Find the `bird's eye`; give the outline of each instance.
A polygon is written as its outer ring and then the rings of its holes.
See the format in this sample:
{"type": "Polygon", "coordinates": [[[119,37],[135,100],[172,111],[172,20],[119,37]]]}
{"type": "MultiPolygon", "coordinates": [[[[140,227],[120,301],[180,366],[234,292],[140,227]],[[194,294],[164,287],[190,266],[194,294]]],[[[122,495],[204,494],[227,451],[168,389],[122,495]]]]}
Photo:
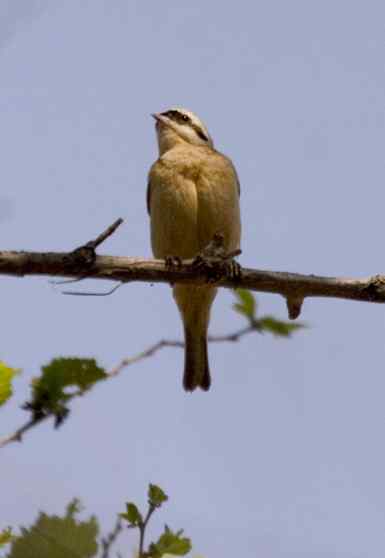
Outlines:
{"type": "Polygon", "coordinates": [[[190,122],[190,118],[187,115],[176,110],[171,110],[166,113],[168,117],[169,117],[177,122],[182,123],[186,123],[190,122]]]}

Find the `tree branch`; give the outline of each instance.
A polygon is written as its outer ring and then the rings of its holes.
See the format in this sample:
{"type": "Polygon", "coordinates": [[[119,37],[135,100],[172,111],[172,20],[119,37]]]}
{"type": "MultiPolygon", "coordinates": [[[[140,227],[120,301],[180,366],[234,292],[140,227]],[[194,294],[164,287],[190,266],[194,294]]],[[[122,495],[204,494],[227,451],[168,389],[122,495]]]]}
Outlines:
{"type": "MultiPolygon", "coordinates": [[[[96,247],[113,234],[124,220],[118,219],[94,239],[74,250],[66,253],[46,252],[0,251],[0,275],[22,276],[31,275],[38,275],[66,277],[76,279],[88,278],[113,280],[125,283],[136,281],[155,283],[177,283],[204,284],[212,280],[212,274],[208,268],[194,266],[194,260],[186,260],[175,266],[166,265],[164,261],[129,257],[105,256],[96,256],[95,251],[96,247]]],[[[241,288],[259,292],[278,294],[285,296],[290,319],[295,319],[300,313],[303,300],[309,297],[329,297],[380,303],[385,303],[385,275],[376,275],[372,277],[361,279],[328,277],[242,268],[241,275],[231,276],[223,271],[215,280],[216,285],[229,288],[241,288]]]]}
{"type": "MultiPolygon", "coordinates": [[[[83,259],[79,249],[73,252],[63,253],[53,253],[0,251],[0,275],[22,276],[33,275],[55,276],[59,277],[105,279],[123,282],[176,283],[205,284],[211,277],[205,269],[195,269],[191,260],[182,262],[180,266],[169,268],[163,261],[129,257],[105,256],[96,256],[92,261],[87,257],[83,259]]],[[[292,301],[300,301],[304,298],[315,297],[329,297],[379,303],[385,303],[385,275],[377,275],[363,279],[328,277],[242,268],[241,278],[233,278],[224,276],[215,282],[219,286],[230,288],[242,288],[254,291],[279,294],[292,301]]]]}

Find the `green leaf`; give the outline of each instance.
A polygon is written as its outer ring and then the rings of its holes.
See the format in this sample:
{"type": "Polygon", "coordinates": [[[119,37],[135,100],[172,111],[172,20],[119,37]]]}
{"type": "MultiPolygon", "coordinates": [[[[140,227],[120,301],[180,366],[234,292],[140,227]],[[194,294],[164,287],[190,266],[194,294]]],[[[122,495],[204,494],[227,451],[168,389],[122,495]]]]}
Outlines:
{"type": "Polygon", "coordinates": [[[4,546],[12,542],[13,539],[12,530],[10,527],[0,532],[0,547],[4,546]]]}
{"type": "Polygon", "coordinates": [[[160,487],[156,485],[152,484],[149,485],[148,494],[148,498],[149,504],[155,507],[160,507],[164,502],[168,500],[168,497],[160,487]]]}
{"type": "Polygon", "coordinates": [[[128,521],[131,525],[136,526],[143,524],[143,520],[142,516],[137,507],[134,503],[130,502],[129,501],[126,505],[126,513],[119,514],[121,515],[119,516],[128,521]]]}
{"type": "Polygon", "coordinates": [[[3,405],[11,396],[13,392],[12,385],[12,381],[16,374],[19,373],[19,370],[7,366],[4,362],[0,361],[0,405],[3,405]]]}
{"type": "Polygon", "coordinates": [[[256,319],[256,300],[253,294],[249,291],[245,289],[235,289],[234,293],[239,302],[235,303],[233,307],[237,312],[244,316],[252,322],[256,319]]]}
{"type": "Polygon", "coordinates": [[[192,549],[191,540],[182,536],[183,531],[174,532],[166,526],[164,531],[156,543],[151,543],[149,547],[149,554],[151,558],[160,558],[166,554],[170,554],[176,556],[182,556],[187,554],[192,549]]]}
{"type": "Polygon", "coordinates": [[[74,517],[82,511],[82,505],[79,499],[75,498],[67,505],[66,510],[66,516],[69,517],[73,518],[74,517]]]}
{"type": "Polygon", "coordinates": [[[277,319],[272,316],[267,315],[258,320],[257,325],[258,331],[262,332],[266,331],[276,336],[283,337],[290,337],[292,333],[307,326],[303,324],[299,323],[295,323],[283,321],[277,319]]]}
{"type": "Polygon", "coordinates": [[[95,359],[67,358],[55,358],[47,365],[42,368],[42,374],[35,386],[36,390],[40,389],[45,390],[54,395],[61,396],[64,388],[71,387],[77,387],[83,392],[87,391],[97,382],[108,377],[104,370],[97,365],[95,359]]]}
{"type": "Polygon", "coordinates": [[[28,528],[21,528],[21,535],[13,538],[10,551],[6,558],[93,558],[97,556],[98,548],[97,539],[99,528],[96,518],[92,517],[88,520],[82,521],[77,520],[74,508],[78,506],[78,502],[69,504],[65,517],[51,516],[41,512],[34,524],[28,528]]]}
{"type": "Polygon", "coordinates": [[[42,373],[40,377],[34,379],[32,385],[32,400],[24,405],[24,408],[33,412],[35,418],[41,417],[47,414],[53,414],[56,418],[56,427],[62,422],[69,412],[66,403],[72,398],[74,393],[80,395],[92,388],[94,384],[108,377],[105,371],[97,365],[95,359],[65,358],[55,358],[47,365],[42,368],[42,373]]]}

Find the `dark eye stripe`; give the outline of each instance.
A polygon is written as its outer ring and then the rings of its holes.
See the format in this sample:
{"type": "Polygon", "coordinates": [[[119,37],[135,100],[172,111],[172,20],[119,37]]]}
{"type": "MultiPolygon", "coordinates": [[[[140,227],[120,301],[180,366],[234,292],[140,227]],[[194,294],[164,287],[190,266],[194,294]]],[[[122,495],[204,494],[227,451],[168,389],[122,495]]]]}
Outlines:
{"type": "Polygon", "coordinates": [[[190,118],[186,115],[176,110],[170,110],[162,114],[180,123],[189,123],[191,122],[190,118]]]}
{"type": "Polygon", "coordinates": [[[204,134],[202,130],[196,126],[193,126],[193,127],[197,134],[202,140],[207,141],[208,141],[208,137],[204,134]]]}

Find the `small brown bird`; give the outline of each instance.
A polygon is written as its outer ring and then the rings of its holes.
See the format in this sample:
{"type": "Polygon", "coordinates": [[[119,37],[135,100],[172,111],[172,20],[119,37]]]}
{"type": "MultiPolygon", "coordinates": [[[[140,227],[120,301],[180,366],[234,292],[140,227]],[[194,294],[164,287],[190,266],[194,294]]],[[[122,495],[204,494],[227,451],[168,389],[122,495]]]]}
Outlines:
{"type": "MultiPolygon", "coordinates": [[[[212,140],[204,124],[189,110],[174,108],[154,115],[159,148],[159,158],[150,168],[147,193],[147,205],[151,220],[151,237],[153,254],[157,258],[177,257],[183,259],[194,258],[206,248],[217,233],[223,237],[223,248],[226,253],[238,250],[240,242],[239,182],[234,166],[228,158],[214,149],[212,140]]],[[[184,388],[191,392],[198,387],[208,391],[211,381],[208,360],[207,335],[211,306],[218,290],[211,285],[196,285],[176,284],[172,290],[184,324],[185,348],[184,388]]]]}

